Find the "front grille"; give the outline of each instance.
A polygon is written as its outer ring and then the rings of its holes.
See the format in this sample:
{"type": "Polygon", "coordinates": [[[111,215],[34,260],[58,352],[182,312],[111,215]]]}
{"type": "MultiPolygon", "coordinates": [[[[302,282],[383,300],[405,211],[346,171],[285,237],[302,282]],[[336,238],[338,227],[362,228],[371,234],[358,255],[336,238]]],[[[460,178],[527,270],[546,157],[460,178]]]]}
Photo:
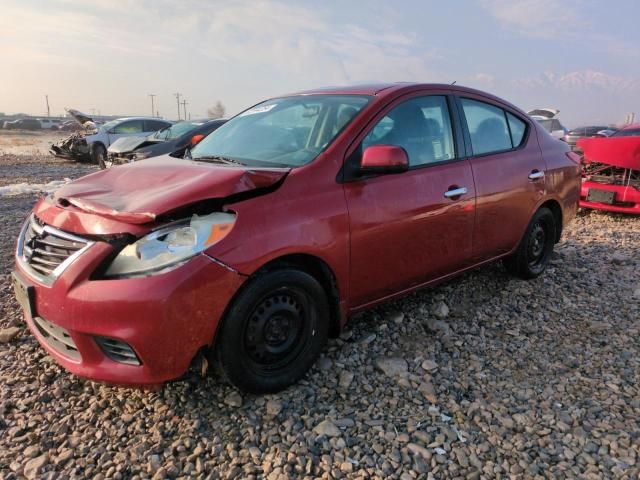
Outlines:
{"type": "Polygon", "coordinates": [[[95,337],[96,342],[105,354],[111,359],[117,362],[130,365],[140,365],[141,363],[132,348],[126,343],[119,340],[103,337],[95,337]]]}
{"type": "Polygon", "coordinates": [[[43,225],[33,214],[24,227],[19,240],[17,255],[23,266],[29,269],[34,276],[42,281],[49,284],[62,273],[66,267],[94,242],[62,231],[49,226],[43,225]]]}
{"type": "Polygon", "coordinates": [[[54,349],[62,354],[75,360],[81,360],[80,355],[75,343],[66,329],[49,322],[40,317],[36,316],[33,319],[35,325],[47,344],[54,349]]]}

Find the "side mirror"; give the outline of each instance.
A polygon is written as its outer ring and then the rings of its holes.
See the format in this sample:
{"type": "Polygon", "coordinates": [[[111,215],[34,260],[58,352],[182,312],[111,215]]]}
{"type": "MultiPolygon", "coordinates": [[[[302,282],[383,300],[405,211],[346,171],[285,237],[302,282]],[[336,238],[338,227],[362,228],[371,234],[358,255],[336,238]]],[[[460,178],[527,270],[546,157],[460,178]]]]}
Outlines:
{"type": "Polygon", "coordinates": [[[402,147],[391,145],[374,145],[366,148],[363,153],[360,163],[360,173],[401,173],[407,171],[409,167],[409,163],[407,153],[402,147]]]}
{"type": "Polygon", "coordinates": [[[191,146],[194,146],[200,142],[205,136],[206,135],[199,134],[192,136],[190,143],[191,146]]]}

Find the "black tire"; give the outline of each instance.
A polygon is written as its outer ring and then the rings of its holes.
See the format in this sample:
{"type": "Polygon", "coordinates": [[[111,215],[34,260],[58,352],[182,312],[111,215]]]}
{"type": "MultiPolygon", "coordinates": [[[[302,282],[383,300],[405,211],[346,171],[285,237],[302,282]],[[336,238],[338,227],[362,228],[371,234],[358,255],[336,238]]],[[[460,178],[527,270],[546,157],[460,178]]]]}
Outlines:
{"type": "Polygon", "coordinates": [[[292,269],[281,269],[267,272],[253,279],[233,302],[226,314],[218,333],[216,353],[219,364],[228,381],[241,390],[252,393],[270,393],[279,391],[298,381],[313,364],[327,341],[329,318],[329,308],[325,291],[317,280],[307,273],[292,269]]]}
{"type": "Polygon", "coordinates": [[[91,159],[93,163],[98,165],[102,169],[107,169],[106,159],[107,161],[107,151],[105,147],[102,143],[94,143],[91,148],[91,159]]]}
{"type": "Polygon", "coordinates": [[[553,214],[547,207],[542,207],[535,213],[528,226],[523,238],[514,254],[504,260],[503,263],[509,272],[518,277],[525,279],[532,279],[537,277],[543,273],[551,257],[555,243],[557,228],[553,214]]]}

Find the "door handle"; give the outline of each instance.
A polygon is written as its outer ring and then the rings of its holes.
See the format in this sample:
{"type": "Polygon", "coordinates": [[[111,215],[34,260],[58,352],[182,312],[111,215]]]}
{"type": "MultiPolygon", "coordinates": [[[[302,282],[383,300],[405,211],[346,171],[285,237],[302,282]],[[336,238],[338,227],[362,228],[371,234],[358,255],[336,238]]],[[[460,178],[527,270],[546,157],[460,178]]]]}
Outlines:
{"type": "Polygon", "coordinates": [[[462,195],[467,194],[468,191],[466,187],[461,187],[449,190],[444,193],[444,197],[449,198],[458,197],[462,195]]]}
{"type": "Polygon", "coordinates": [[[545,174],[543,171],[533,170],[528,176],[528,177],[530,180],[534,180],[544,178],[545,174]]]}

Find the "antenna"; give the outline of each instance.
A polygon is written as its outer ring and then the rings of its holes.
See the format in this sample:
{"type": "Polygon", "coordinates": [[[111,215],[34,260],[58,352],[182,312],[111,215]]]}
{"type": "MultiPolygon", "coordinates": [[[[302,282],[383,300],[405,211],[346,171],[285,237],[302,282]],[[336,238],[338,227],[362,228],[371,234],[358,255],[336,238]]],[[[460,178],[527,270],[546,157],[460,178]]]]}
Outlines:
{"type": "Polygon", "coordinates": [[[454,80],[451,84],[451,85],[455,85],[457,81],[458,80],[454,80]]]}

